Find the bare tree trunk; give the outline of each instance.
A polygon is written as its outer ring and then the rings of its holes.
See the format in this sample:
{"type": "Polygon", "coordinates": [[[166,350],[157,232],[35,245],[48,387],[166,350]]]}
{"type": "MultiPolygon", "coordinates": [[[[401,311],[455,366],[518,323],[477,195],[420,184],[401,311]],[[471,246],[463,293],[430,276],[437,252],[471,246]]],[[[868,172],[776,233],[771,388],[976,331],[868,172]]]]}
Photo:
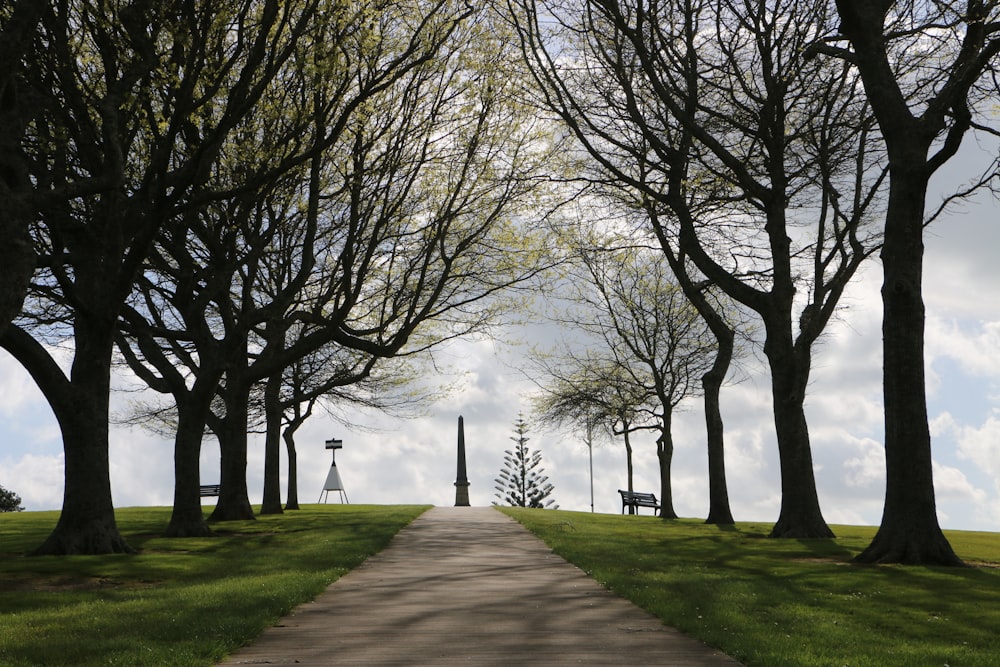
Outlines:
{"type": "Polygon", "coordinates": [[[307,407],[303,412],[302,403],[294,402],[289,406],[291,416],[282,434],[286,447],[288,462],[288,474],[287,497],[285,510],[300,510],[299,503],[297,481],[297,451],[294,436],[297,431],[311,415],[316,399],[311,399],[306,402],[307,407]]]}
{"type": "MultiPolygon", "coordinates": [[[[157,341],[144,317],[135,311],[125,308],[126,334],[120,335],[119,348],[134,372],[152,388],[173,398],[177,414],[177,426],[174,438],[174,497],[171,518],[164,537],[201,537],[213,534],[204,517],[200,492],[201,479],[200,470],[201,449],[212,404],[224,371],[217,345],[203,345],[199,347],[200,367],[194,369],[192,386],[188,388],[188,378],[176,368],[176,360],[163,353],[161,343],[157,341]],[[145,355],[145,364],[136,354],[137,349],[145,355]],[[147,364],[156,369],[158,375],[151,372],[147,364]]],[[[203,314],[199,312],[196,317],[185,316],[185,321],[193,322],[203,314]]]]}
{"type": "MultiPolygon", "coordinates": [[[[634,479],[633,454],[630,439],[630,432],[627,425],[623,430],[624,443],[626,451],[627,479],[627,489],[630,493],[634,493],[634,479]]],[[[628,505],[628,513],[631,515],[636,513],[636,508],[632,505],[628,505]]]]}
{"type": "Polygon", "coordinates": [[[284,429],[282,434],[286,447],[288,462],[288,473],[287,498],[285,506],[285,510],[296,510],[300,509],[298,497],[297,480],[297,455],[294,435],[297,425],[290,425],[284,429]]]}
{"type": "Polygon", "coordinates": [[[712,332],[716,340],[716,355],[711,369],[702,376],[703,398],[706,426],[710,506],[706,524],[734,524],[729,500],[725,468],[724,424],[721,412],[720,393],[731,363],[734,351],[734,331],[718,311],[707,299],[701,288],[695,284],[687,270],[686,258],[676,254],[655,211],[651,211],[650,216],[662,249],[682,289],[712,332]]]}
{"type": "Polygon", "coordinates": [[[796,351],[788,338],[768,328],[765,353],[770,363],[773,409],[781,472],[781,506],[778,519],[772,529],[771,537],[788,538],[830,538],[835,537],[823,518],[818,498],[808,430],[804,409],[805,391],[809,373],[808,359],[801,349],[796,351]]]}
{"type": "MultiPolygon", "coordinates": [[[[87,382],[78,381],[69,391],[73,394],[65,397],[67,406],[55,407],[64,442],[65,482],[63,506],[58,523],[45,542],[34,551],[32,555],[135,553],[119,533],[116,523],[111,489],[108,444],[108,391],[100,388],[104,383],[99,377],[87,382]]],[[[101,364],[97,362],[89,369],[98,373],[101,364]]]]}
{"type": "MultiPolygon", "coordinates": [[[[924,358],[925,311],[922,298],[923,258],[923,233],[927,186],[934,171],[954,156],[970,124],[969,88],[1000,50],[1000,43],[993,36],[987,46],[987,4],[968,2],[964,40],[945,86],[926,86],[931,99],[919,100],[920,115],[914,115],[889,63],[884,23],[891,4],[837,0],[842,32],[850,39],[857,55],[854,61],[862,77],[869,101],[876,115],[888,149],[890,172],[890,187],[881,257],[883,265],[883,376],[886,470],[886,494],[881,525],[871,544],[856,558],[857,562],[950,565],[962,564],[938,525],[933,481],[931,443],[927,415],[924,358]],[[933,159],[928,155],[935,144],[933,159]]],[[[947,64],[935,61],[934,68],[947,64]]]]}
{"type": "MultiPolygon", "coordinates": [[[[923,215],[927,182],[919,170],[900,168],[893,169],[882,259],[884,278],[882,290],[883,308],[883,368],[886,469],[887,473],[885,502],[881,525],[873,541],[856,559],[860,562],[886,562],[912,564],[960,565],[961,561],[941,531],[937,517],[932,468],[931,442],[927,415],[924,361],[924,337],[925,313],[922,299],[923,215]]],[[[915,155],[912,164],[920,164],[915,155]]]]}
{"type": "Polygon", "coordinates": [[[661,427],[661,433],[657,440],[657,455],[659,463],[660,481],[660,516],[664,519],[676,519],[677,515],[674,509],[672,499],[671,467],[674,447],[671,432],[671,420],[669,415],[664,415],[661,427]]]}
{"type": "Polygon", "coordinates": [[[171,518],[165,533],[165,537],[204,537],[214,534],[205,519],[200,497],[200,458],[207,414],[211,400],[202,395],[199,377],[191,394],[183,397],[175,395],[178,414],[178,422],[174,450],[174,500],[171,518]]]}
{"type": "Polygon", "coordinates": [[[106,318],[81,316],[74,322],[76,349],[69,380],[65,376],[42,346],[19,327],[10,325],[0,338],[0,342],[32,375],[54,412],[63,438],[65,483],[62,512],[54,530],[32,555],[134,553],[117,529],[111,490],[108,446],[111,351],[113,331],[106,318]]]}
{"type": "Polygon", "coordinates": [[[265,415],[265,455],[263,496],[260,514],[283,514],[281,500],[280,477],[280,457],[281,425],[283,412],[280,400],[280,392],[282,380],[282,373],[278,372],[270,376],[266,382],[264,397],[265,415]]]}
{"type": "Polygon", "coordinates": [[[728,370],[733,351],[733,332],[727,327],[728,336],[720,337],[716,331],[718,349],[713,368],[702,377],[706,426],[710,508],[706,520],[707,524],[729,525],[734,523],[729,500],[726,476],[724,446],[724,426],[720,404],[720,395],[721,387],[728,370]]]}
{"type": "Polygon", "coordinates": [[[0,36],[0,62],[10,65],[0,76],[0,201],[4,202],[0,215],[0,267],[2,274],[0,281],[0,333],[20,313],[35,266],[36,258],[29,233],[33,212],[27,201],[32,189],[21,144],[25,125],[17,82],[18,71],[15,65],[31,47],[34,29],[40,19],[44,4],[35,0],[19,0],[14,6],[8,22],[0,36]]]}
{"type": "Polygon", "coordinates": [[[208,521],[251,520],[255,518],[253,509],[249,501],[246,476],[247,468],[247,431],[249,394],[250,388],[245,379],[245,356],[243,362],[229,365],[223,392],[226,414],[219,423],[219,427],[216,432],[220,445],[221,462],[220,493],[218,504],[210,516],[208,521]]]}

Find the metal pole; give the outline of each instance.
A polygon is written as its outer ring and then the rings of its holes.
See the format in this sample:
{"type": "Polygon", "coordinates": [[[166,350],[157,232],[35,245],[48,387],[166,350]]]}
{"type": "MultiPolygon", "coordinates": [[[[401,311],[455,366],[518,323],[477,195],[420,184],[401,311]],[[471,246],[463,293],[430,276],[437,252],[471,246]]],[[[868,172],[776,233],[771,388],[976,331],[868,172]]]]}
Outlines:
{"type": "Polygon", "coordinates": [[[592,513],[594,513],[594,500],[593,477],[593,466],[592,443],[592,425],[588,420],[587,427],[587,443],[589,455],[590,481],[590,504],[592,513]]]}

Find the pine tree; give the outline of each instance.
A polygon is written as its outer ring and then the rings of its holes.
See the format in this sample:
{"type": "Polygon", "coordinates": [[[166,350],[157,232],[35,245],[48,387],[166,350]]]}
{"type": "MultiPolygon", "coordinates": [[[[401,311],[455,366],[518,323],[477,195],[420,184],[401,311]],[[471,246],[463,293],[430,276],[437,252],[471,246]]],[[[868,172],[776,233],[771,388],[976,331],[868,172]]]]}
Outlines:
{"type": "Polygon", "coordinates": [[[528,425],[520,414],[514,425],[515,435],[510,438],[515,444],[514,449],[505,451],[504,466],[495,480],[498,493],[495,494],[502,504],[519,507],[559,509],[549,497],[554,489],[541,467],[542,455],[540,451],[532,451],[527,445],[529,439],[526,435],[528,425]]]}

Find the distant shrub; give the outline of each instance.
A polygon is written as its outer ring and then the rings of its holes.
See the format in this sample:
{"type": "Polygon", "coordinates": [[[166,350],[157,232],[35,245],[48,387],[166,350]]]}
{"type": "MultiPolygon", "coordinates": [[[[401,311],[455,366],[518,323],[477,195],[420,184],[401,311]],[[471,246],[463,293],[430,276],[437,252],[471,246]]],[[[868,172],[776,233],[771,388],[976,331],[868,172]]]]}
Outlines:
{"type": "Polygon", "coordinates": [[[0,486],[0,512],[19,512],[25,510],[21,505],[22,499],[15,493],[0,486]]]}

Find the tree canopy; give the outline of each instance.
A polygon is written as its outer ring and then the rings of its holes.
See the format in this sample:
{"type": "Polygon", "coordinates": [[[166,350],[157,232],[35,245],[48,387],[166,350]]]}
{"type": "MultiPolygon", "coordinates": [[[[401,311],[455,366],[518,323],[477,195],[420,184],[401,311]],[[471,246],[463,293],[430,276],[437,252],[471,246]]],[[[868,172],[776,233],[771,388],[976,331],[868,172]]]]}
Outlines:
{"type": "MultiPolygon", "coordinates": [[[[247,433],[262,424],[266,434],[264,512],[280,512],[280,438],[294,467],[294,432],[324,400],[389,408],[419,367],[399,368],[462,335],[488,335],[535,288],[575,304],[556,319],[584,342],[550,366],[546,417],[625,435],[647,427],[656,431],[664,515],[670,516],[671,414],[686,398],[704,393],[713,521],[732,522],[726,495],[720,393],[741,336],[756,341],[767,363],[781,482],[781,505],[773,537],[831,537],[821,510],[805,409],[815,349],[865,260],[879,253],[883,270],[883,371],[887,484],[882,526],[862,561],[958,564],[937,523],[924,371],[923,233],[943,209],[927,210],[927,187],[971,135],[999,137],[1000,2],[996,0],[865,2],[850,0],[509,0],[480,7],[461,0],[166,0],[66,0],[56,3],[14,0],[0,12],[0,200],[0,345],[28,370],[55,414],[63,439],[65,478],[62,513],[41,554],[132,552],[115,525],[108,442],[111,378],[118,363],[169,403],[159,424],[174,438],[174,510],[168,535],[209,535],[199,496],[201,443],[209,431],[221,444],[222,487],[212,520],[251,519],[247,433]],[[587,219],[571,242],[547,222],[569,199],[575,207],[611,209],[607,220],[587,219]]],[[[519,416],[497,496],[510,504],[552,505],[539,454],[527,451],[526,422],[519,416]]],[[[945,203],[982,188],[1000,173],[996,160],[945,203]]]]}

